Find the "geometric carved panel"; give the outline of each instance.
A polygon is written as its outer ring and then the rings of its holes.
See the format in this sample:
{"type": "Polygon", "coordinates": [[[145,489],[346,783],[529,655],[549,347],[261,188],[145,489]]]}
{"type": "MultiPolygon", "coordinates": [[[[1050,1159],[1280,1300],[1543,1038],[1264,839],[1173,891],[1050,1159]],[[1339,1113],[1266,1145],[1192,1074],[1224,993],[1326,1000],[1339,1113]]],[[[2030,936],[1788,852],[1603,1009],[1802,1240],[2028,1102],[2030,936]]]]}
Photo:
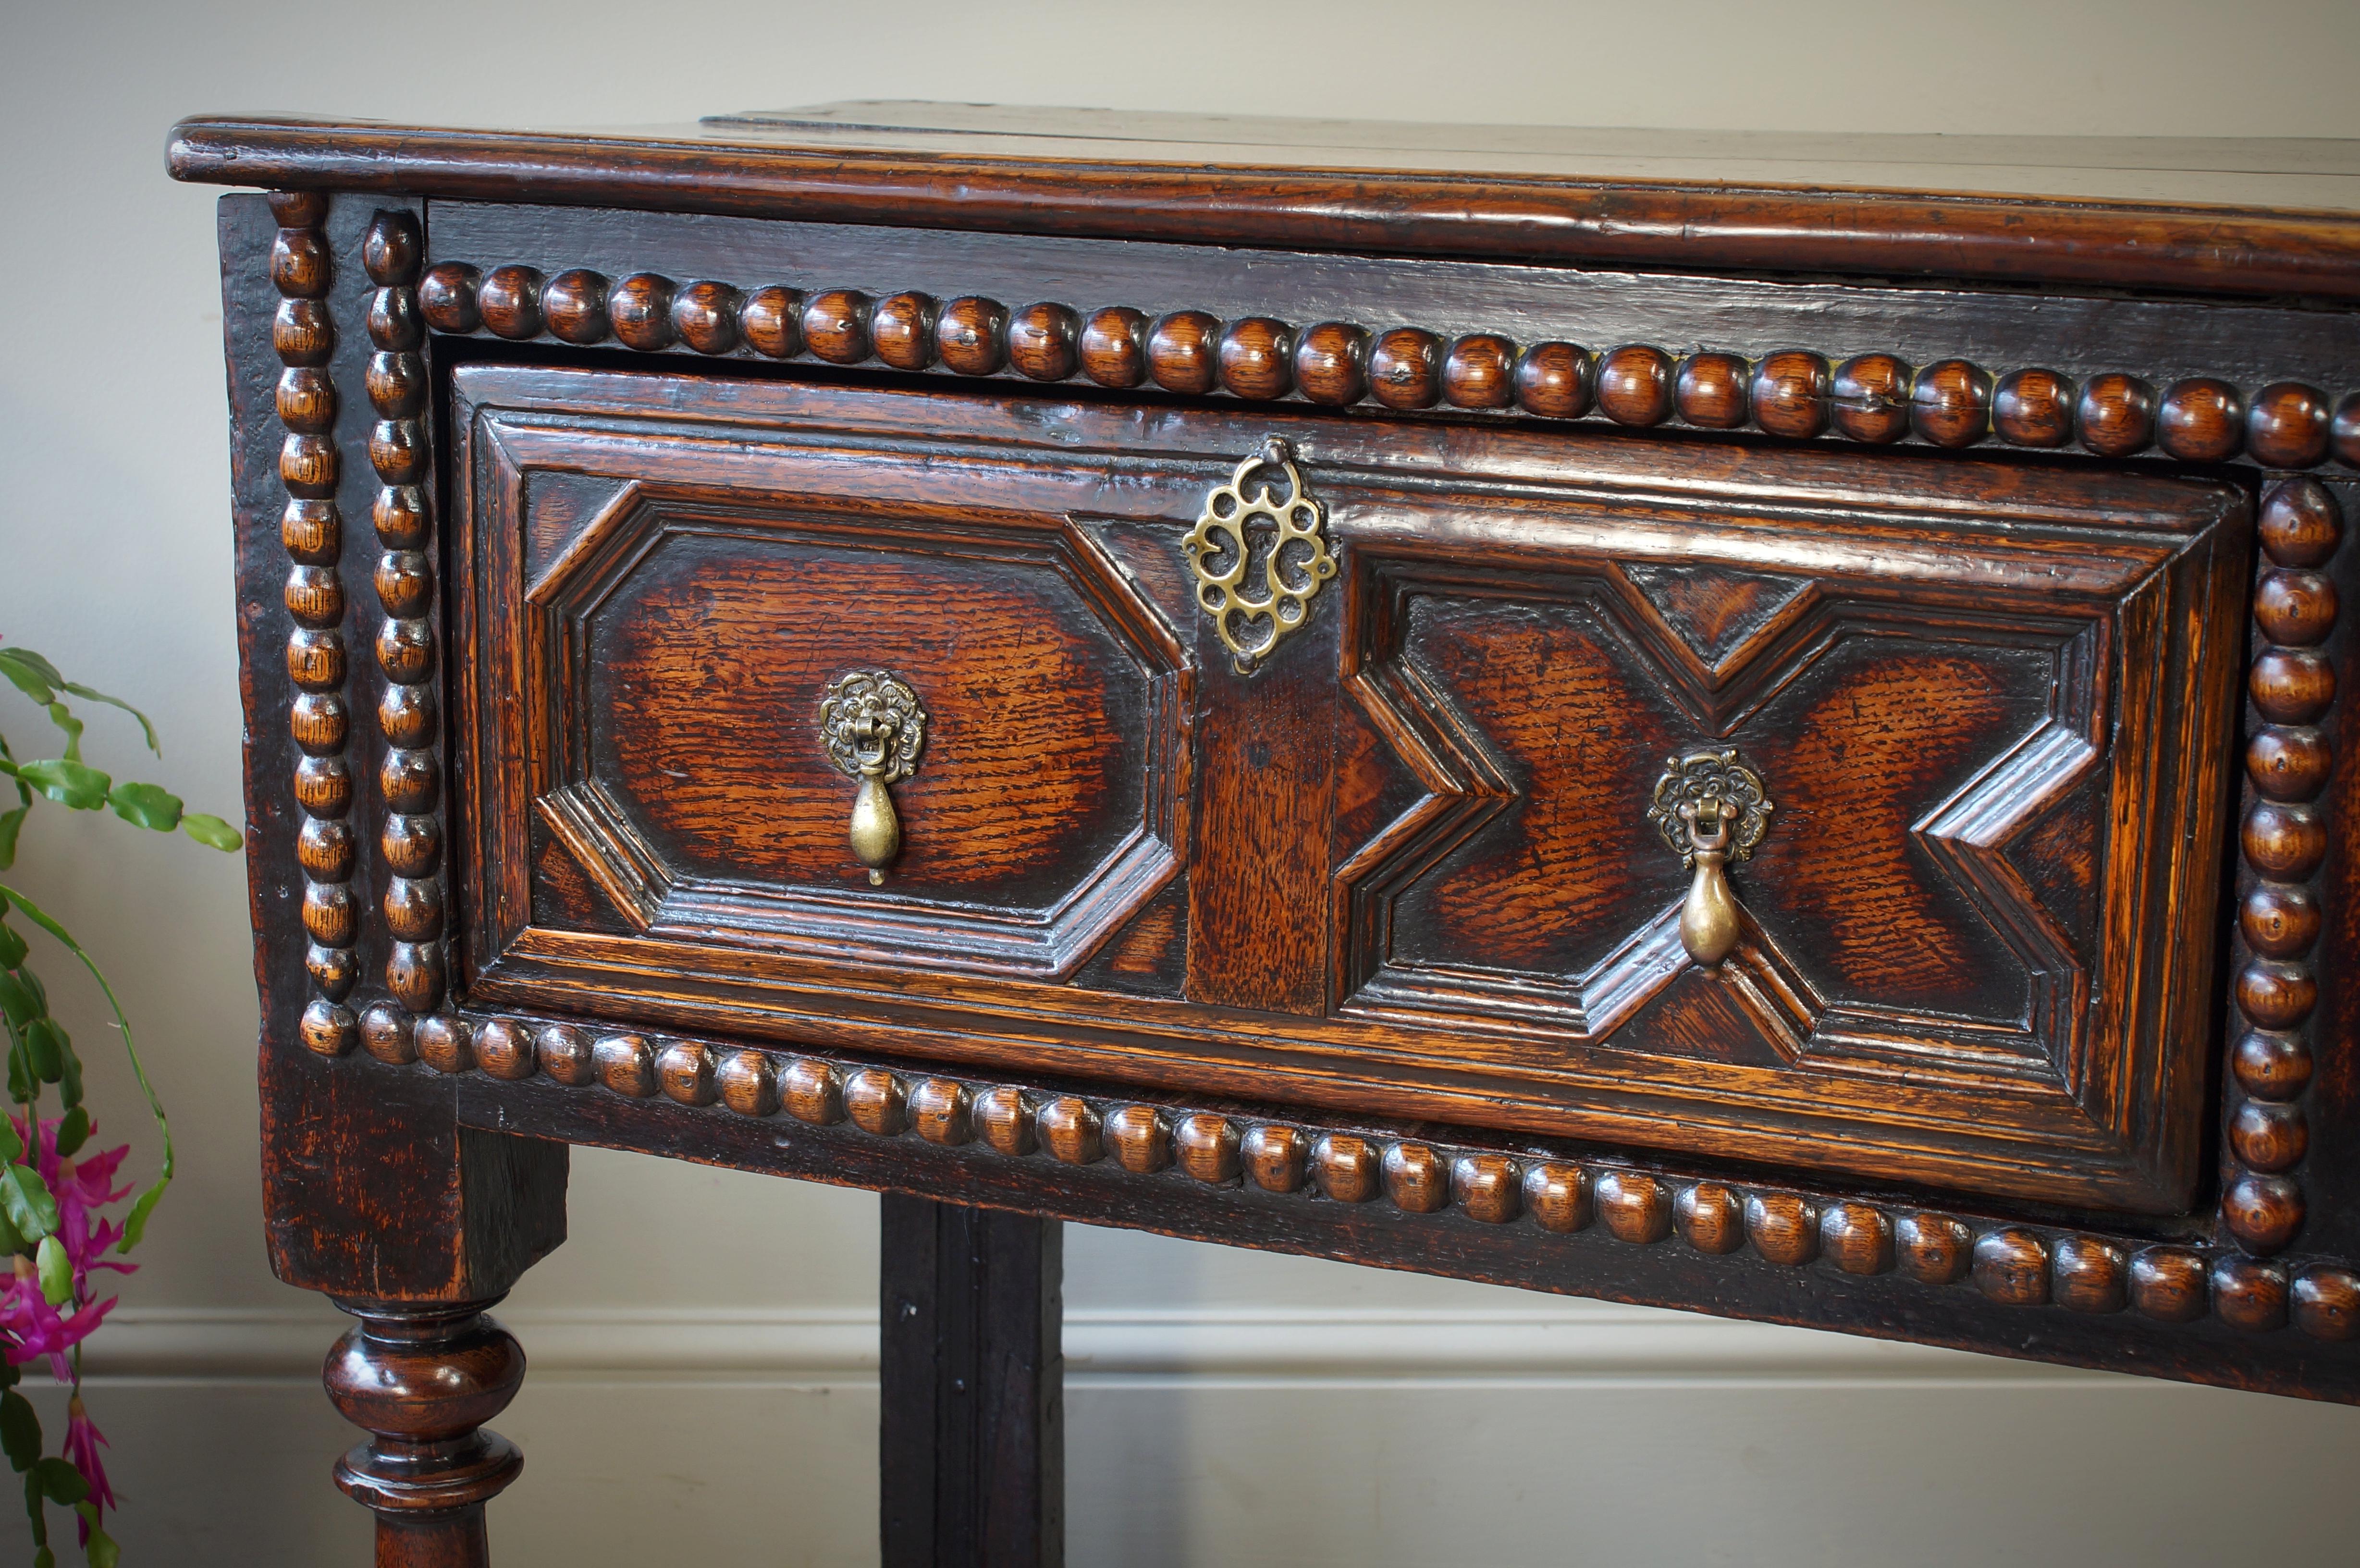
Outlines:
{"type": "MultiPolygon", "coordinates": [[[[526,768],[532,822],[640,933],[733,942],[783,954],[885,959],[923,968],[1058,977],[1070,973],[1175,874],[1174,770],[1184,746],[1178,689],[1187,659],[1161,619],[1077,525],[836,503],[746,461],[730,467],[728,487],[666,482],[667,442],[484,426],[477,432],[486,485],[534,490],[542,475],[590,466],[627,479],[562,534],[535,517],[514,615],[529,713],[526,768]],[[846,842],[855,788],[828,760],[815,721],[829,682],[848,670],[890,668],[912,684],[928,711],[926,748],[913,776],[890,787],[902,844],[883,884],[872,887],[846,842]]],[[[562,877],[528,895],[537,926],[581,900],[562,877]]],[[[858,472],[839,463],[834,482],[857,490],[858,472]]]]}
{"type": "MultiPolygon", "coordinates": [[[[2053,593],[1990,561],[1934,559],[1905,589],[1853,572],[1767,572],[1705,561],[1633,562],[1578,547],[1507,571],[1412,545],[1385,559],[1362,550],[1348,581],[1360,603],[1345,685],[1390,767],[1415,781],[1412,796],[1349,852],[1338,877],[1337,1015],[1452,1032],[1491,1062],[1614,1066],[1677,1105],[1684,1062],[1710,1063],[1724,1093],[1811,1085],[1822,1116],[1920,1136],[2020,1135],[2029,1184],[2042,1163],[2069,1169],[2138,1207],[2177,1203],[2191,1175],[2192,1131],[2159,1129],[2188,1082],[2142,1032],[2165,1013],[2199,1017],[2138,931],[2177,922],[2193,945],[2204,939],[2155,887],[2132,875],[2177,818],[2170,790],[2204,786],[2189,759],[2205,740],[2163,694],[2189,658],[2165,605],[2187,594],[2212,551],[2189,561],[2179,587],[2144,548],[2109,574],[2053,593]],[[1742,922],[1736,952],[1715,972],[1693,965],[1677,934],[1688,876],[1643,817],[1664,759],[1706,746],[1733,746],[1778,803],[1768,835],[1732,876],[1742,922]]],[[[2202,652],[2216,693],[2227,637],[2202,652]]],[[[2217,697],[2197,700],[2196,723],[2218,714],[2217,697]]]]}

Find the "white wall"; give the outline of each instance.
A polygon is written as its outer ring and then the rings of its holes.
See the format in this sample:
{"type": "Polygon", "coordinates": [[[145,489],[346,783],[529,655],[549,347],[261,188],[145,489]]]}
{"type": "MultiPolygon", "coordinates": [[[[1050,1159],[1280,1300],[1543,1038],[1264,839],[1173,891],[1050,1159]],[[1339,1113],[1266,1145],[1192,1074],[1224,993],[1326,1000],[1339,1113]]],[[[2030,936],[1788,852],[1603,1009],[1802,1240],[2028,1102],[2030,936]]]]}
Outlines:
{"type": "MultiPolygon", "coordinates": [[[[213,191],[169,184],[160,154],[170,121],[196,110],[281,110],[472,124],[634,122],[858,95],[1598,125],[2189,135],[2360,136],[2360,6],[2318,4],[2132,3],[1519,5],[1197,1],[1186,5],[737,3],[77,4],[6,0],[0,37],[0,631],[159,715],[170,781],[201,805],[235,809],[237,737],[213,191]]],[[[2351,1561],[2360,1502],[2348,1480],[2360,1412],[1576,1302],[1077,1228],[1070,1238],[1073,1558],[1079,1563],[1526,1563],[1832,1564],[2351,1561]]],[[[864,1196],[587,1151],[575,1155],[572,1242],[529,1278],[508,1311],[536,1367],[503,1429],[526,1445],[530,1467],[493,1516],[503,1563],[861,1563],[872,1552],[874,1201],[864,1196]]],[[[364,1561],[366,1517],[329,1487],[327,1457],[350,1439],[311,1382],[333,1315],[269,1279],[258,1236],[246,920],[235,860],[47,811],[19,869],[113,965],[177,1119],[184,1171],[93,1362],[126,1501],[126,1563],[200,1565],[364,1561]]],[[[111,1131],[136,1134],[132,1095],[86,998],[64,985],[111,1131]]],[[[99,720],[96,759],[145,772],[121,728],[99,720]]],[[[30,739],[30,711],[5,697],[0,728],[30,739]]]]}

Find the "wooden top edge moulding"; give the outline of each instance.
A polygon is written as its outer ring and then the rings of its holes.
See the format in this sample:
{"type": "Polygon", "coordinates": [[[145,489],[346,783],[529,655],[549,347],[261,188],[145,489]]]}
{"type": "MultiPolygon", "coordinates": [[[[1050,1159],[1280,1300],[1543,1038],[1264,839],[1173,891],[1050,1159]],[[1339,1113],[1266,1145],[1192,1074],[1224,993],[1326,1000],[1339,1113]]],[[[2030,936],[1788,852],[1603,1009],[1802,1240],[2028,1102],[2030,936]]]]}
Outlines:
{"type": "Polygon", "coordinates": [[[718,118],[694,125],[595,131],[453,129],[283,116],[193,116],[172,129],[169,162],[178,179],[225,184],[639,208],[845,223],[1392,254],[1503,257],[1557,264],[1920,278],[2243,297],[2360,300],[2360,142],[2113,138],[1763,136],[1735,133],[1404,125],[878,103],[718,118]]]}

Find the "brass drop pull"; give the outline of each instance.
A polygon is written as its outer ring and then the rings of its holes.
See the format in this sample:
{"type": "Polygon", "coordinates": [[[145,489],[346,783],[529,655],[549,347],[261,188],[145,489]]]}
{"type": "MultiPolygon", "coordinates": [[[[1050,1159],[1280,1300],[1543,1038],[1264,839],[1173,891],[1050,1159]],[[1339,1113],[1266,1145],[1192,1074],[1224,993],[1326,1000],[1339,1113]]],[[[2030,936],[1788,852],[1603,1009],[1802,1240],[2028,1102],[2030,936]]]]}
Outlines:
{"type": "Polygon", "coordinates": [[[1275,436],[1266,439],[1262,451],[1240,462],[1229,483],[1211,491],[1193,529],[1183,540],[1196,583],[1198,602],[1209,615],[1240,674],[1248,674],[1287,636],[1307,624],[1311,602],[1339,569],[1324,533],[1325,507],[1306,490],[1289,443],[1275,436]],[[1249,496],[1245,485],[1258,469],[1274,472],[1285,480],[1286,491],[1281,497],[1264,482],[1249,496]],[[1250,569],[1260,559],[1260,595],[1248,592],[1250,569]]]}
{"type": "Polygon", "coordinates": [[[1743,918],[1726,874],[1729,864],[1746,860],[1765,833],[1773,806],[1757,774],[1739,762],[1733,747],[1693,752],[1668,759],[1646,814],[1693,876],[1678,924],[1682,944],[1697,965],[1714,970],[1736,948],[1743,918]]]}
{"type": "Polygon", "coordinates": [[[855,855],[866,866],[870,884],[880,885],[901,845],[901,827],[888,787],[912,775],[924,744],[927,715],[912,689],[894,673],[881,670],[847,673],[832,683],[818,713],[821,735],[832,764],[858,785],[849,822],[848,838],[855,855]]]}

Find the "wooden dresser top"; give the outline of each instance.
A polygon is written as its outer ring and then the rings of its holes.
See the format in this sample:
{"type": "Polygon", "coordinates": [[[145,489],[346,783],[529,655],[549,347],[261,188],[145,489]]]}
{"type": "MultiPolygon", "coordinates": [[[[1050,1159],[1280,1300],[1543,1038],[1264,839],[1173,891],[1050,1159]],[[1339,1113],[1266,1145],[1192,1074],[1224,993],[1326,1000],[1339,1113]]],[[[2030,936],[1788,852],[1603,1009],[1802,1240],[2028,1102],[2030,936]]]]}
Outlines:
{"type": "Polygon", "coordinates": [[[1774,273],[1832,273],[2343,300],[2360,299],[2360,142],[2344,140],[1880,136],[1427,125],[860,101],[622,130],[466,130],[270,116],[201,116],[174,127],[170,167],[182,180],[945,228],[1774,273]]]}

